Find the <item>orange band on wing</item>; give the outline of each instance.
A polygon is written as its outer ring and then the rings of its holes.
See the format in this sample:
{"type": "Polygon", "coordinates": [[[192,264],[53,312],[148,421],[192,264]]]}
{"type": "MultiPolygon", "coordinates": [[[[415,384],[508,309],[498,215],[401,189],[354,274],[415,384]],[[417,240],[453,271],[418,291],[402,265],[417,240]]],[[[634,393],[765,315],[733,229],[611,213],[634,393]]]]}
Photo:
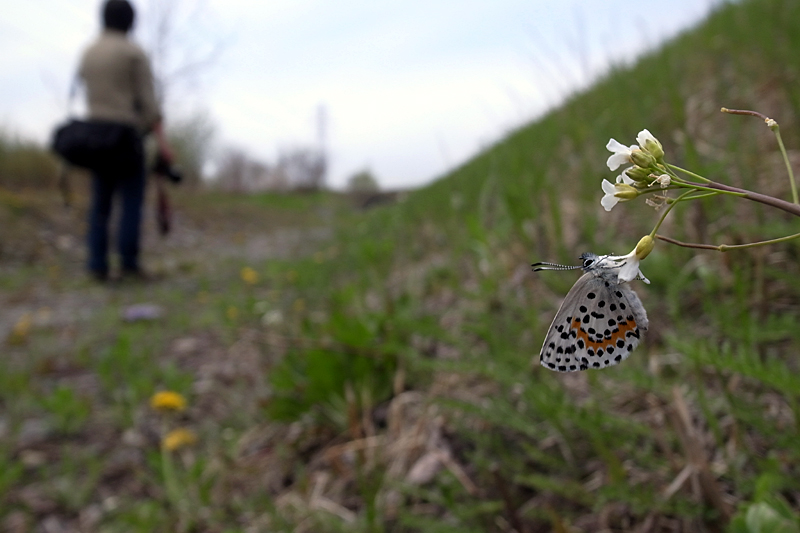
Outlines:
{"type": "Polygon", "coordinates": [[[614,327],[619,330],[612,333],[610,338],[599,341],[590,340],[588,333],[582,329],[583,324],[578,320],[573,319],[571,326],[577,333],[577,338],[583,340],[587,348],[602,348],[611,343],[615,343],[619,339],[624,339],[627,343],[627,332],[637,330],[637,322],[632,318],[624,322],[620,322],[614,327]]]}

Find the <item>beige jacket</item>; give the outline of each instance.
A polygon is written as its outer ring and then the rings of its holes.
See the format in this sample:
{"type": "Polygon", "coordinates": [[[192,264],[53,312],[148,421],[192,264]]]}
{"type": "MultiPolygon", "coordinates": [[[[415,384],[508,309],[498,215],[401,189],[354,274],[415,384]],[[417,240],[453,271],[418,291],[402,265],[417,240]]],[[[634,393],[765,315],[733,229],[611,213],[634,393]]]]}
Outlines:
{"type": "Polygon", "coordinates": [[[135,126],[143,133],[149,132],[161,118],[161,113],[155,97],[153,79],[149,61],[143,50],[122,32],[111,30],[105,30],[94,43],[89,46],[83,54],[78,72],[85,84],[88,107],[89,118],[127,123],[135,126]]]}

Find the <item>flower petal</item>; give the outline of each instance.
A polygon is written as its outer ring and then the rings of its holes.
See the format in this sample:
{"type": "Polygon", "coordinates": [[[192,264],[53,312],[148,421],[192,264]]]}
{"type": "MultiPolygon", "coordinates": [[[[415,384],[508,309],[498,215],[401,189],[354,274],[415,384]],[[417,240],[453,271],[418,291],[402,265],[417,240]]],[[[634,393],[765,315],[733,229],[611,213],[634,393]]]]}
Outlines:
{"type": "Polygon", "coordinates": [[[623,282],[628,282],[632,280],[637,278],[640,273],[639,268],[639,260],[634,257],[628,257],[622,266],[618,274],[618,281],[622,283],[623,282]]]}
{"type": "Polygon", "coordinates": [[[657,143],[657,139],[646,129],[642,129],[637,136],[637,141],[640,147],[644,150],[647,139],[657,143]]]}
{"type": "Polygon", "coordinates": [[[635,183],[633,179],[628,176],[625,172],[623,172],[616,178],[616,182],[618,183],[622,183],[633,186],[634,182],[635,183]]]}
{"type": "Polygon", "coordinates": [[[610,182],[606,179],[603,179],[601,186],[602,189],[604,193],[613,195],[616,193],[616,189],[615,185],[610,182]]]}
{"type": "Polygon", "coordinates": [[[605,194],[601,200],[601,204],[606,211],[611,211],[614,206],[619,202],[619,198],[618,198],[612,194],[605,194]]]}
{"type": "Polygon", "coordinates": [[[631,162],[630,156],[630,152],[626,152],[624,153],[617,153],[613,154],[608,158],[607,163],[608,168],[613,171],[620,167],[622,165],[627,164],[631,162]]]}
{"type": "Polygon", "coordinates": [[[616,153],[627,151],[628,147],[624,145],[612,138],[611,138],[605,147],[610,151],[616,153]]]}

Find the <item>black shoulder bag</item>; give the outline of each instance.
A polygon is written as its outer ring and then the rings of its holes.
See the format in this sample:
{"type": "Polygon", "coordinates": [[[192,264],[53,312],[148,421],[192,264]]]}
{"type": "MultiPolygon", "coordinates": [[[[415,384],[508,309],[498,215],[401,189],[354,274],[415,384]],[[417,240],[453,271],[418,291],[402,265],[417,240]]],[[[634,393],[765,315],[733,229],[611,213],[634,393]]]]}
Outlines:
{"type": "MultiPolygon", "coordinates": [[[[138,131],[133,126],[117,122],[71,118],[55,128],[50,147],[70,164],[102,173],[119,172],[136,168],[141,157],[141,142],[138,131]]],[[[70,94],[70,102],[74,99],[78,81],[77,75],[70,94]]]]}

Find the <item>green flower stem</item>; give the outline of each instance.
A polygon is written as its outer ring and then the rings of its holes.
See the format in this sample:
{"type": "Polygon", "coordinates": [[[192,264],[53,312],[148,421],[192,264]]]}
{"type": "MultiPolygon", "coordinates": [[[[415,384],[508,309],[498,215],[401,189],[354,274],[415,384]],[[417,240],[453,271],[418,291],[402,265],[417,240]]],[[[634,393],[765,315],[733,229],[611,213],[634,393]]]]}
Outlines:
{"type": "Polygon", "coordinates": [[[681,183],[685,183],[685,181],[679,177],[675,171],[671,169],[669,164],[665,163],[660,166],[662,170],[672,178],[672,182],[681,183]]]}
{"type": "Polygon", "coordinates": [[[659,165],[665,172],[674,178],[679,179],[676,172],[670,168],[670,166],[668,163],[664,162],[664,163],[659,165]]]}
{"type": "Polygon", "coordinates": [[[679,190],[685,188],[678,186],[672,186],[672,185],[665,188],[660,186],[644,188],[645,189],[637,189],[640,195],[651,193],[658,193],[667,191],[672,190],[679,190]]]}
{"type": "Polygon", "coordinates": [[[666,164],[667,168],[676,170],[686,174],[705,183],[712,183],[712,181],[702,176],[695,173],[672,164],[666,164]]]}
{"type": "Polygon", "coordinates": [[[162,464],[162,472],[164,479],[168,498],[170,502],[176,509],[180,509],[180,493],[170,452],[163,446],[161,446],[162,464]]]}
{"type": "Polygon", "coordinates": [[[685,201],[695,200],[709,197],[713,197],[718,195],[722,193],[719,192],[710,192],[706,193],[693,196],[686,197],[684,200],[685,201]]]}
{"type": "Polygon", "coordinates": [[[662,215],[654,228],[650,234],[650,238],[655,238],[656,233],[665,219],[668,214],[675,205],[681,201],[686,197],[696,191],[696,189],[690,189],[684,193],[674,200],[670,202],[667,208],[662,215]]]}
{"type": "MultiPolygon", "coordinates": [[[[180,516],[181,520],[185,520],[190,516],[187,507],[187,502],[182,494],[171,453],[162,443],[161,450],[162,474],[164,478],[165,488],[167,498],[174,511],[180,516]]],[[[162,423],[162,435],[167,435],[167,425],[162,423]]]]}
{"type": "Polygon", "coordinates": [[[714,245],[695,243],[687,243],[657,234],[654,237],[660,240],[683,247],[701,249],[713,250],[723,252],[735,249],[749,248],[789,241],[800,237],[800,233],[795,234],[779,238],[751,243],[738,245],[728,245],[724,244],[718,245],[714,245]]]}
{"type": "Polygon", "coordinates": [[[797,187],[791,166],[778,128],[776,123],[774,130],[774,132],[782,154],[786,166],[790,181],[793,203],[800,206],[800,201],[798,198],[798,194],[797,187]]]}

